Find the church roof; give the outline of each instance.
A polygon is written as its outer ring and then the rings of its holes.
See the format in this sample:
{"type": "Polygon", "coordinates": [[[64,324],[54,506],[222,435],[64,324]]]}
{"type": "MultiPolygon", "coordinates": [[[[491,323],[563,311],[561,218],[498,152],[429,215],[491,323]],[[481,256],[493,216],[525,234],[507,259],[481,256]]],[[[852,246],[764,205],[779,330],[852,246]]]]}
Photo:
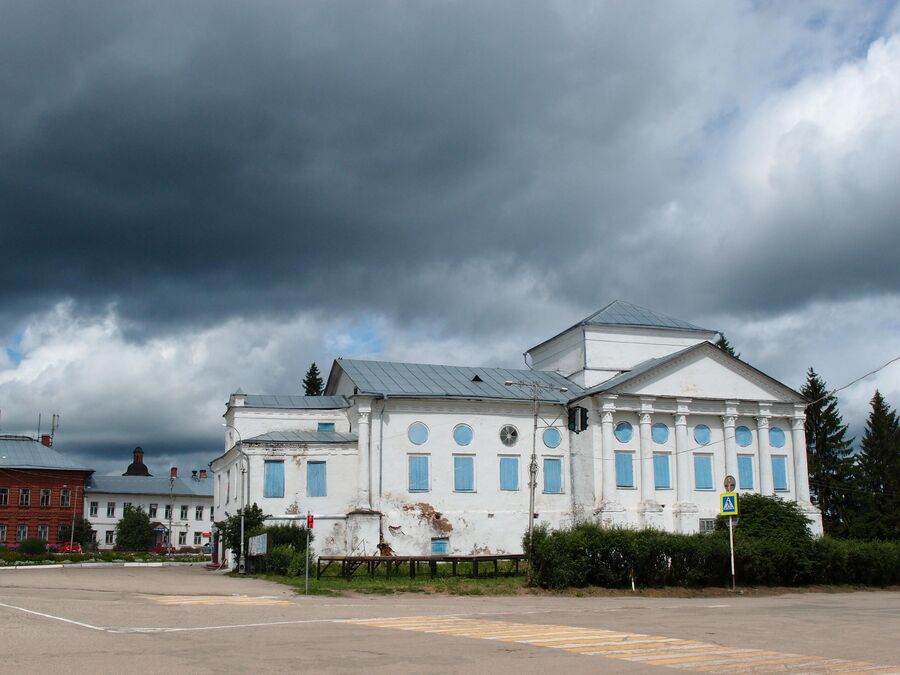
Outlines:
{"type": "Polygon", "coordinates": [[[291,443],[332,444],[356,444],[358,440],[358,434],[332,431],[282,430],[284,431],[273,431],[247,439],[244,442],[276,443],[278,442],[291,443]]]}
{"type": "Polygon", "coordinates": [[[645,327],[709,332],[714,333],[718,331],[706,329],[677,318],[627,302],[619,300],[615,300],[606,306],[582,320],[579,325],[618,326],[645,327]]]}
{"type": "Polygon", "coordinates": [[[246,407],[291,409],[341,409],[348,408],[350,404],[344,396],[311,396],[289,395],[269,395],[247,394],[242,396],[246,407]]]}
{"type": "MultiPolygon", "coordinates": [[[[556,372],[500,368],[471,367],[342,359],[334,362],[334,368],[341,368],[355,385],[359,394],[383,395],[408,397],[509,400],[532,400],[531,386],[506,386],[504,382],[513,381],[544,384],[552,387],[568,389],[568,393],[547,389],[539,389],[540,400],[556,403],[565,403],[573,394],[582,392],[581,387],[556,372]]],[[[331,385],[335,371],[328,379],[331,385]]]]}
{"type": "Polygon", "coordinates": [[[0,468],[43,469],[92,471],[54,449],[26,436],[0,436],[0,468]]]}

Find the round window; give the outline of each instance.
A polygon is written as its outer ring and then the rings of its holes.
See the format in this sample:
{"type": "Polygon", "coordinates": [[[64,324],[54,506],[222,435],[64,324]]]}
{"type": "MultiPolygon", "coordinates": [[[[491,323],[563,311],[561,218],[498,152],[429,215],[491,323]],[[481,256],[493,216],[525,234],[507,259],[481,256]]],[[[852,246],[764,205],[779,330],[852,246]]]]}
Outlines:
{"type": "Polygon", "coordinates": [[[503,445],[507,447],[512,447],[517,443],[518,437],[518,430],[513,425],[504,425],[500,431],[500,439],[503,445]]]}
{"type": "Polygon", "coordinates": [[[416,445],[423,445],[428,439],[429,432],[427,426],[423,423],[418,421],[411,424],[408,429],[408,438],[410,442],[416,445]]]}
{"type": "Polygon", "coordinates": [[[652,425],[651,434],[653,442],[659,444],[663,444],[667,442],[669,435],[669,429],[667,425],[663,423],[657,423],[652,425]]]}
{"type": "Polygon", "coordinates": [[[735,430],[735,437],[737,445],[744,447],[749,446],[752,442],[752,433],[748,427],[744,426],[738,426],[735,430]]]}
{"type": "Polygon", "coordinates": [[[776,426],[769,429],[769,441],[771,446],[777,448],[782,448],[785,444],[785,434],[783,430],[776,426]]]}
{"type": "Polygon", "coordinates": [[[701,424],[694,427],[694,438],[697,443],[701,445],[706,445],[710,442],[711,436],[710,428],[707,425],[701,424]]]}
{"type": "Polygon", "coordinates": [[[453,430],[453,437],[457,444],[461,446],[467,446],[473,441],[473,430],[468,424],[458,424],[453,430]]]}
{"type": "Polygon", "coordinates": [[[624,421],[617,424],[614,431],[614,434],[617,440],[622,443],[629,443],[633,437],[633,427],[631,423],[624,421]]]}
{"type": "Polygon", "coordinates": [[[555,448],[559,446],[561,442],[561,433],[555,428],[551,427],[544,430],[542,438],[544,443],[548,448],[555,448]]]}

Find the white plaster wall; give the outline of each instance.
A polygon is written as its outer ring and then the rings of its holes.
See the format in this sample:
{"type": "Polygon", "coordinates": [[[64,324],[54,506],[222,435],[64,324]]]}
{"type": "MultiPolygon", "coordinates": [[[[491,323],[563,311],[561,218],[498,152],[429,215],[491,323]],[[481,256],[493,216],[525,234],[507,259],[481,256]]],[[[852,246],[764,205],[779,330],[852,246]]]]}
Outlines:
{"type": "Polygon", "coordinates": [[[625,328],[586,326],[585,338],[586,367],[590,370],[611,371],[618,372],[632,369],[636,365],[649,359],[663,357],[714,337],[715,333],[706,332],[668,331],[659,329],[639,328],[625,328]]]}
{"type": "MultiPolygon", "coordinates": [[[[389,401],[383,419],[383,429],[373,428],[373,438],[383,435],[381,480],[375,482],[377,506],[386,516],[385,536],[397,554],[421,554],[430,552],[431,537],[448,536],[451,553],[521,552],[522,536],[527,529],[529,495],[528,486],[533,424],[529,404],[498,404],[483,402],[404,403],[389,401]],[[425,492],[410,492],[408,488],[408,457],[411,453],[429,456],[430,489],[425,492]],[[454,454],[472,454],[475,458],[475,492],[454,492],[454,454]],[[515,491],[500,490],[499,461],[501,455],[519,457],[519,489],[515,491]],[[412,445],[407,436],[409,425],[416,421],[424,422],[429,428],[429,440],[421,446],[412,445]],[[474,433],[472,444],[458,447],[452,436],[453,428],[460,423],[471,425],[474,433]],[[512,448],[504,447],[499,438],[500,428],[507,424],[513,424],[519,431],[518,443],[512,448]]],[[[543,406],[541,415],[548,422],[555,421],[562,438],[559,448],[551,449],[543,445],[540,428],[537,443],[538,468],[535,510],[539,515],[537,522],[545,522],[555,527],[571,520],[572,497],[566,419],[563,406],[543,406]],[[562,458],[562,494],[543,494],[543,457],[562,458]]]]}
{"type": "Polygon", "coordinates": [[[273,431],[288,431],[293,430],[316,431],[319,422],[335,422],[335,431],[347,433],[351,431],[346,409],[319,410],[299,409],[280,409],[246,408],[239,405],[228,409],[225,416],[225,423],[231,426],[225,428],[224,444],[227,451],[240,439],[245,440],[273,431]],[[234,433],[235,428],[240,436],[234,433]]]}
{"type": "MultiPolygon", "coordinates": [[[[105,534],[107,530],[114,531],[118,522],[123,517],[124,503],[129,503],[134,507],[142,507],[145,513],[149,513],[149,505],[153,503],[158,505],[157,517],[151,517],[151,522],[160,522],[168,526],[168,521],[165,517],[165,505],[171,502],[168,495],[101,493],[88,493],[84,499],[84,510],[85,516],[97,534],[98,547],[102,550],[113,549],[115,544],[105,544],[105,534]],[[116,502],[115,517],[107,518],[107,506],[108,502],[116,502]],[[89,516],[91,502],[98,502],[98,515],[94,517],[89,516]]],[[[210,532],[214,523],[211,517],[213,505],[213,497],[175,495],[173,503],[172,534],[172,544],[178,547],[178,532],[187,531],[186,547],[193,547],[193,532],[210,532]],[[183,521],[180,517],[180,508],[183,504],[188,506],[188,518],[183,521]],[[195,518],[197,506],[203,506],[203,517],[200,521],[195,518]]],[[[201,537],[201,545],[209,543],[210,537],[201,537]]]]}
{"type": "MultiPolygon", "coordinates": [[[[580,374],[584,368],[584,343],[581,325],[559,335],[542,345],[533,349],[528,352],[532,360],[532,367],[537,370],[557,371],[566,376],[574,374],[580,374]]],[[[577,382],[577,375],[573,379],[577,382]]]]}

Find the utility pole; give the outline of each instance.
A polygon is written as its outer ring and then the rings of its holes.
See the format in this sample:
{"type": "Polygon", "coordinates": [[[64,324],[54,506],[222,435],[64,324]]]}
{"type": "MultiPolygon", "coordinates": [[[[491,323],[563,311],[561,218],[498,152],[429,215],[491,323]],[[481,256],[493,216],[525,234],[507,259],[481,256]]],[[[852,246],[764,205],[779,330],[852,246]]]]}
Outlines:
{"type": "Polygon", "coordinates": [[[173,548],[172,535],[173,516],[174,506],[174,484],[175,478],[174,474],[171,470],[169,479],[170,489],[170,499],[168,511],[169,511],[168,525],[168,531],[167,536],[168,540],[167,553],[171,557],[173,548]]]}
{"type": "Polygon", "coordinates": [[[536,381],[532,382],[514,381],[505,381],[505,386],[518,386],[531,388],[533,408],[533,424],[532,447],[529,469],[530,478],[529,483],[528,542],[531,547],[533,533],[536,487],[537,463],[536,444],[539,410],[540,391],[544,390],[560,392],[568,392],[567,388],[554,385],[543,384],[536,381]]]}
{"type": "Polygon", "coordinates": [[[238,451],[240,458],[241,484],[241,499],[240,542],[240,551],[238,565],[238,571],[242,574],[246,573],[245,540],[245,512],[246,508],[245,487],[247,469],[246,464],[248,460],[243,451],[242,446],[242,437],[239,431],[232,425],[223,422],[222,426],[233,430],[238,437],[238,441],[235,445],[238,451]]]}

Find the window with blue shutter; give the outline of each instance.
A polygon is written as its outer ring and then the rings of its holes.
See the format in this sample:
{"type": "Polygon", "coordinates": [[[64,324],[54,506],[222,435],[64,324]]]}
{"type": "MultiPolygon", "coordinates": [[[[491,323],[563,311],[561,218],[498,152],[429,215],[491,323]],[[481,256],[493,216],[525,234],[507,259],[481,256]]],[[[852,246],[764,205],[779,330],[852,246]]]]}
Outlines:
{"type": "Polygon", "coordinates": [[[519,490],[519,459],[516,457],[500,457],[500,490],[515,491],[519,490]]]}
{"type": "Polygon", "coordinates": [[[311,461],[307,463],[307,497],[322,497],[326,496],[326,462],[315,462],[311,461]]]}
{"type": "Polygon", "coordinates": [[[428,464],[428,455],[410,455],[408,459],[409,479],[409,492],[423,492],[428,491],[429,487],[428,464]]]}
{"type": "Polygon", "coordinates": [[[750,455],[738,455],[738,485],[739,489],[753,489],[753,457],[750,455]]]}
{"type": "Polygon", "coordinates": [[[670,463],[668,454],[656,453],[653,456],[653,464],[656,489],[671,489],[670,472],[670,463]]]}
{"type": "Polygon", "coordinates": [[[335,431],[335,422],[319,422],[317,425],[317,431],[335,431]]]}
{"type": "Polygon", "coordinates": [[[545,458],[543,461],[543,476],[544,482],[543,491],[546,493],[562,493],[562,460],[555,458],[545,458]]]}
{"type": "Polygon", "coordinates": [[[773,482],[775,491],[788,491],[787,466],[787,458],[784,456],[773,456],[771,459],[772,464],[773,482]]]}
{"type": "Polygon", "coordinates": [[[271,498],[278,498],[284,496],[284,461],[265,461],[264,466],[264,497],[271,498]]]}
{"type": "Polygon", "coordinates": [[[695,489],[700,490],[713,490],[713,484],[712,455],[704,455],[696,454],[694,458],[695,484],[695,489]]]}
{"type": "Polygon", "coordinates": [[[449,539],[445,538],[435,538],[431,540],[431,555],[447,555],[449,552],[449,539]]]}
{"type": "Polygon", "coordinates": [[[633,453],[629,452],[615,452],[616,487],[630,488],[634,487],[633,468],[633,453]]]}
{"type": "Polygon", "coordinates": [[[474,457],[470,456],[454,456],[454,490],[458,492],[470,492],[474,491],[474,457]]]}

